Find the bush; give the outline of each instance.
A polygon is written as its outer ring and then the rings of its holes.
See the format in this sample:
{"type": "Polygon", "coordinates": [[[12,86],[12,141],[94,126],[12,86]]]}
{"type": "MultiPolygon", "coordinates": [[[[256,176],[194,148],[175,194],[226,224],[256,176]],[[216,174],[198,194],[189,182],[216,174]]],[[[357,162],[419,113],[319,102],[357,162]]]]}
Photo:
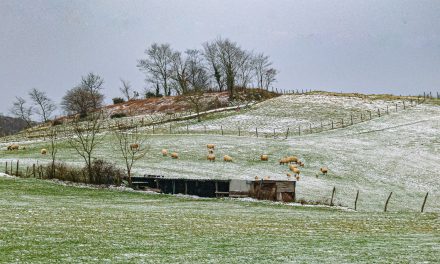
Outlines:
{"type": "Polygon", "coordinates": [[[105,161],[103,160],[97,159],[92,162],[92,169],[91,174],[93,175],[89,175],[90,179],[90,183],[99,184],[116,185],[120,185],[121,183],[122,175],[122,171],[113,164],[105,161]]]}
{"type": "Polygon", "coordinates": [[[127,115],[124,113],[114,113],[116,114],[112,114],[110,117],[111,119],[118,118],[126,117],[127,115]]]}
{"type": "Polygon", "coordinates": [[[96,184],[115,185],[120,185],[122,181],[122,171],[114,165],[99,159],[92,162],[91,175],[88,175],[87,167],[81,168],[74,167],[68,166],[63,163],[55,163],[52,168],[52,163],[47,164],[43,169],[42,178],[53,179],[58,179],[64,181],[68,181],[75,182],[96,184]]]}
{"type": "Polygon", "coordinates": [[[63,123],[64,122],[60,119],[57,119],[52,121],[52,126],[62,125],[63,123]]]}
{"type": "Polygon", "coordinates": [[[116,97],[111,100],[113,100],[113,104],[116,104],[123,103],[126,101],[124,99],[119,97],[116,97]]]}
{"type": "Polygon", "coordinates": [[[159,98],[163,96],[163,95],[159,93],[159,94],[154,93],[150,91],[148,91],[147,93],[146,91],[145,98],[149,99],[147,98],[159,98]]]}

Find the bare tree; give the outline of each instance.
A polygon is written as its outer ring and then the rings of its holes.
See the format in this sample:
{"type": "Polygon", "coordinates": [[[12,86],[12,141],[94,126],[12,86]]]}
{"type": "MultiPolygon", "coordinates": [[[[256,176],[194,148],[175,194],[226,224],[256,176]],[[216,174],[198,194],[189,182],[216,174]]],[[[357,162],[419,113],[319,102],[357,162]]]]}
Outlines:
{"type": "Polygon", "coordinates": [[[89,92],[90,96],[89,97],[92,103],[93,107],[93,109],[96,109],[102,106],[102,102],[104,97],[104,95],[100,92],[103,88],[104,79],[98,75],[91,72],[87,76],[83,76],[82,79],[81,84],[80,86],[84,89],[89,92]]]}
{"type": "Polygon", "coordinates": [[[226,82],[226,87],[229,93],[229,98],[232,99],[234,98],[235,87],[237,75],[240,67],[240,60],[243,56],[244,51],[234,42],[227,39],[223,40],[224,39],[218,39],[215,41],[218,51],[218,58],[225,76],[226,82]]]}
{"type": "Polygon", "coordinates": [[[161,85],[165,96],[171,95],[170,82],[172,67],[172,60],[173,52],[169,44],[160,44],[154,43],[145,52],[147,58],[139,60],[137,67],[142,71],[144,71],[147,77],[146,80],[154,85],[159,84],[161,85]]]}
{"type": "Polygon", "coordinates": [[[66,95],[62,99],[61,105],[65,111],[69,114],[80,114],[81,117],[85,117],[90,112],[96,109],[95,106],[101,106],[103,99],[103,95],[99,93],[92,95],[88,89],[82,86],[77,86],[67,91],[66,95]]]}
{"type": "Polygon", "coordinates": [[[132,88],[130,82],[123,79],[120,79],[121,83],[121,87],[119,89],[122,93],[127,99],[127,101],[132,100],[135,95],[133,91],[133,97],[131,96],[132,92],[132,88]]]}
{"type": "Polygon", "coordinates": [[[253,61],[253,69],[257,84],[257,87],[262,89],[266,87],[264,83],[264,82],[266,78],[266,73],[269,69],[272,64],[269,60],[269,59],[270,58],[262,53],[258,53],[260,54],[256,55],[253,61]]]}
{"type": "Polygon", "coordinates": [[[277,70],[273,68],[269,68],[271,69],[266,70],[264,76],[263,82],[263,86],[267,91],[272,84],[276,81],[277,70]]]}
{"type": "Polygon", "coordinates": [[[185,61],[182,57],[182,55],[180,52],[176,51],[177,52],[174,52],[171,58],[172,62],[172,69],[170,77],[175,81],[174,88],[179,96],[180,94],[184,94],[186,93],[188,89],[187,70],[185,61]]]}
{"type": "Polygon", "coordinates": [[[210,72],[211,74],[214,78],[217,85],[219,89],[219,91],[223,91],[223,89],[225,85],[223,73],[221,68],[221,64],[219,61],[219,57],[218,53],[219,53],[217,46],[215,42],[207,42],[203,44],[204,53],[203,54],[209,66],[210,72]]]}
{"type": "Polygon", "coordinates": [[[197,117],[198,122],[201,122],[200,112],[206,109],[207,105],[204,101],[204,93],[207,87],[209,87],[209,76],[201,63],[200,58],[197,52],[189,52],[188,59],[188,63],[189,81],[190,87],[184,98],[191,106],[195,110],[197,117]]]}
{"type": "Polygon", "coordinates": [[[84,122],[80,122],[78,118],[73,121],[73,135],[68,138],[68,143],[85,161],[89,178],[92,183],[94,182],[92,168],[92,160],[93,154],[97,146],[101,143],[103,136],[99,134],[101,125],[100,121],[101,113],[95,113],[88,116],[84,122]]]}
{"type": "Polygon", "coordinates": [[[29,93],[29,95],[31,99],[36,107],[37,108],[34,108],[36,114],[40,115],[42,119],[42,121],[47,122],[50,118],[56,107],[52,100],[48,98],[45,92],[37,90],[38,89],[33,88],[29,93]]]}
{"type": "Polygon", "coordinates": [[[32,113],[33,111],[32,106],[27,107],[25,106],[26,102],[22,97],[16,97],[16,101],[13,102],[13,105],[11,109],[10,108],[10,113],[19,118],[25,121],[27,125],[27,127],[30,127],[31,125],[31,119],[32,113]]]}
{"type": "Polygon", "coordinates": [[[238,59],[237,83],[238,85],[243,88],[247,88],[248,86],[252,81],[252,73],[254,60],[254,56],[252,52],[248,52],[243,50],[239,54],[237,59],[238,59]]]}
{"type": "Polygon", "coordinates": [[[118,143],[117,147],[119,150],[125,162],[125,165],[128,177],[128,181],[131,186],[132,182],[131,177],[132,168],[135,162],[139,160],[145,156],[148,149],[145,143],[145,139],[139,132],[137,127],[130,131],[118,124],[117,128],[114,133],[118,143]]]}
{"type": "Polygon", "coordinates": [[[57,139],[58,131],[55,129],[57,128],[51,128],[49,132],[48,136],[50,140],[50,146],[49,151],[51,158],[51,169],[50,178],[54,178],[55,176],[55,167],[56,157],[58,150],[58,146],[57,139]]]}

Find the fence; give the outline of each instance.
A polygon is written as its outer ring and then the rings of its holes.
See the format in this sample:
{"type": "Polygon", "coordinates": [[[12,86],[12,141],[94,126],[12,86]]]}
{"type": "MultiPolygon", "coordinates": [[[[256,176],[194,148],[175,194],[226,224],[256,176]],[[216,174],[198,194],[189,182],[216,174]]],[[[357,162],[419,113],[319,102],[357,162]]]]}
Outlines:
{"type": "MultiPolygon", "coordinates": [[[[121,126],[127,129],[138,127],[142,127],[143,133],[150,134],[201,134],[224,135],[229,135],[272,138],[287,138],[317,133],[340,128],[344,128],[353,125],[367,121],[412,107],[424,102],[433,95],[430,93],[424,93],[424,94],[414,98],[390,105],[385,108],[378,108],[374,111],[365,111],[342,118],[319,122],[318,124],[314,123],[302,124],[295,127],[288,126],[284,129],[274,129],[270,132],[263,132],[263,128],[259,127],[251,128],[245,128],[237,126],[234,129],[221,125],[215,128],[211,127],[195,128],[188,123],[184,124],[180,123],[174,124],[170,122],[189,120],[197,117],[197,114],[191,111],[183,111],[175,113],[158,113],[147,115],[114,119],[103,119],[100,126],[104,130],[114,130],[121,126]]],[[[47,127],[39,127],[14,136],[15,141],[21,136],[23,139],[46,138],[48,134],[47,127]]],[[[234,104],[228,107],[201,112],[200,115],[206,115],[212,113],[227,111],[249,107],[252,103],[248,104],[234,104]]],[[[64,124],[59,126],[59,137],[69,136],[71,128],[70,124],[64,124]]],[[[4,137],[1,141],[6,142],[10,141],[9,137],[4,137]]],[[[314,91],[309,90],[304,92],[303,90],[296,93],[309,93],[314,91]]]]}

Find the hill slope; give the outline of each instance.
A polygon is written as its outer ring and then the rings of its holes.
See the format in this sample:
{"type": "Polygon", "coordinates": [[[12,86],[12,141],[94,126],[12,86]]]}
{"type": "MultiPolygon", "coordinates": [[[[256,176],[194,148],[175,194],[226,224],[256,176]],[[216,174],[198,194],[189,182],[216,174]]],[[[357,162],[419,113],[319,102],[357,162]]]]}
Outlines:
{"type": "MultiPolygon", "coordinates": [[[[440,211],[440,180],[436,173],[440,170],[440,107],[431,105],[419,105],[414,107],[398,110],[363,122],[337,129],[321,131],[312,134],[292,135],[286,140],[280,136],[276,139],[251,136],[222,135],[217,131],[210,131],[215,134],[204,134],[203,130],[189,130],[194,133],[186,135],[181,122],[170,123],[174,127],[181,127],[180,134],[144,134],[149,140],[149,150],[147,156],[134,165],[135,174],[155,174],[170,177],[229,178],[252,179],[256,176],[283,179],[288,171],[287,166],[280,166],[276,160],[286,155],[298,155],[305,163],[298,186],[298,197],[305,200],[324,201],[329,199],[333,186],[337,188],[336,202],[351,207],[357,190],[361,190],[358,209],[368,211],[380,211],[389,193],[394,192],[389,208],[393,210],[419,211],[425,192],[430,192],[427,205],[428,211],[440,211]],[[216,154],[219,161],[212,163],[206,160],[206,143],[213,143],[217,145],[216,154]],[[163,148],[179,152],[180,160],[173,160],[161,156],[159,151],[163,148]],[[321,166],[327,166],[330,170],[329,175],[316,177],[321,166]],[[234,163],[225,163],[220,160],[226,153],[234,158],[234,163]],[[269,154],[270,158],[269,162],[261,162],[258,157],[262,154],[269,154]]],[[[377,106],[384,107],[389,104],[394,106],[398,101],[374,101],[374,107],[368,101],[363,104],[355,98],[336,97],[322,98],[316,101],[316,96],[294,96],[281,97],[263,103],[246,111],[233,113],[234,118],[239,118],[243,115],[252,116],[249,112],[256,112],[259,122],[265,123],[268,130],[279,126],[272,115],[265,116],[257,113],[271,113],[280,110],[272,104],[288,107],[296,100],[303,102],[294,106],[298,111],[317,123],[323,115],[317,110],[328,111],[326,118],[347,116],[358,111],[372,109],[377,106]],[[332,107],[322,107],[323,103],[331,102],[332,107]]],[[[48,147],[44,142],[23,142],[28,150],[17,153],[2,151],[0,162],[19,158],[22,164],[48,161],[48,157],[39,156],[39,148],[48,147]]],[[[107,133],[105,141],[99,148],[96,156],[113,161],[122,166],[122,161],[115,147],[115,138],[107,133]]],[[[59,153],[60,160],[80,165],[83,161],[62,141],[63,147],[59,153]]],[[[204,124],[215,119],[208,116],[204,124]]],[[[287,118],[293,121],[297,120],[295,115],[287,118]]],[[[145,132],[152,132],[146,128],[145,132]]]]}

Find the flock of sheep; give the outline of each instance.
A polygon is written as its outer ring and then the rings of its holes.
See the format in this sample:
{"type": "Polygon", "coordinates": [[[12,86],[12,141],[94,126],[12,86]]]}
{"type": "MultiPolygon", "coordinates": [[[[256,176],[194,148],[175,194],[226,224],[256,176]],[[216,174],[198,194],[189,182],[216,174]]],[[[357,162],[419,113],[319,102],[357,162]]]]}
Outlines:
{"type": "MultiPolygon", "coordinates": [[[[8,151],[19,150],[20,150],[20,147],[18,144],[10,144],[12,145],[8,145],[7,148],[8,151]]],[[[40,150],[40,152],[42,155],[46,155],[47,153],[47,149],[44,149],[44,148],[40,150]]],[[[26,148],[24,145],[21,149],[24,150],[26,150],[26,148]]]]}
{"type": "MultiPolygon", "coordinates": [[[[301,170],[297,167],[304,167],[304,163],[296,156],[288,156],[280,159],[279,162],[280,165],[287,165],[290,171],[286,175],[289,181],[293,175],[290,172],[292,172],[294,177],[297,182],[300,178],[301,170]]],[[[216,158],[215,153],[214,155],[215,145],[213,144],[207,144],[208,153],[207,156],[207,161],[214,162],[216,158]]],[[[12,144],[7,146],[7,150],[11,151],[20,149],[20,146],[17,144],[12,144]]],[[[228,155],[223,155],[223,162],[233,162],[233,158],[228,155]]],[[[130,150],[134,151],[139,149],[139,144],[134,143],[130,145],[130,150]]],[[[264,154],[260,156],[260,161],[268,161],[270,155],[264,154]]],[[[320,171],[322,175],[326,175],[328,172],[328,167],[321,167],[320,171]]],[[[178,152],[172,152],[169,156],[173,159],[178,159],[179,157],[178,152]]],[[[163,148],[161,152],[164,157],[168,156],[168,150],[163,148]]],[[[44,148],[40,150],[41,155],[46,155],[48,150],[44,148]]],[[[262,179],[269,180],[271,176],[267,176],[262,179]]],[[[257,175],[254,180],[258,180],[260,179],[257,175]]],[[[25,150],[27,148],[23,146],[21,149],[25,150]]]]}
{"type": "MultiPolygon", "coordinates": [[[[289,170],[294,173],[295,180],[299,181],[301,172],[298,167],[304,167],[304,163],[296,156],[289,156],[283,158],[279,160],[279,165],[288,165],[289,170]]],[[[207,144],[208,153],[207,156],[207,160],[213,163],[216,159],[214,152],[215,148],[215,144],[207,144]]],[[[233,161],[232,157],[228,155],[223,155],[223,161],[227,162],[231,162],[233,161]]],[[[260,161],[268,161],[270,155],[264,154],[260,156],[260,161]]],[[[321,167],[320,172],[325,176],[328,172],[328,167],[321,167]]],[[[179,157],[177,152],[172,152],[170,156],[174,159],[178,159],[179,157]]],[[[168,156],[168,150],[163,148],[161,152],[164,157],[168,156]]],[[[292,176],[292,173],[287,173],[287,178],[290,180],[292,176]]],[[[271,176],[267,176],[262,179],[269,180],[271,176]]],[[[259,176],[255,176],[255,180],[259,180],[259,176]]]]}

